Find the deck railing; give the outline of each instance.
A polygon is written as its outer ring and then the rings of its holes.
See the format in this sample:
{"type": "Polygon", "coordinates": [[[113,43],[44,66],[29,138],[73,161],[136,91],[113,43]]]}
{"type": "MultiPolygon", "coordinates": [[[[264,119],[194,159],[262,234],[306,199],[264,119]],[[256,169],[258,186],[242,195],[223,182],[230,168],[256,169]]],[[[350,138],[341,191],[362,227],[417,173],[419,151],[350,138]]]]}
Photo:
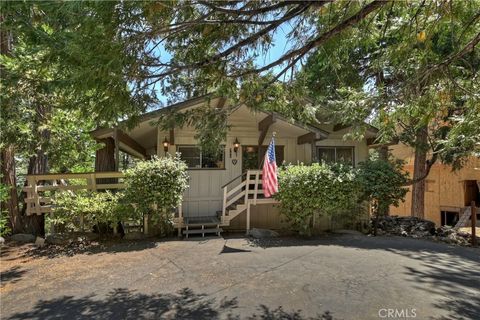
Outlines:
{"type": "Polygon", "coordinates": [[[53,206],[52,196],[58,191],[74,192],[80,190],[96,191],[101,190],[123,189],[125,186],[121,181],[125,175],[120,172],[95,172],[91,173],[71,173],[45,174],[27,175],[26,178],[27,185],[22,189],[26,194],[25,202],[26,204],[26,214],[31,215],[35,214],[40,215],[44,213],[52,212],[53,206]],[[110,183],[102,183],[106,181],[110,183]],[[45,193],[49,193],[48,197],[45,193]]]}

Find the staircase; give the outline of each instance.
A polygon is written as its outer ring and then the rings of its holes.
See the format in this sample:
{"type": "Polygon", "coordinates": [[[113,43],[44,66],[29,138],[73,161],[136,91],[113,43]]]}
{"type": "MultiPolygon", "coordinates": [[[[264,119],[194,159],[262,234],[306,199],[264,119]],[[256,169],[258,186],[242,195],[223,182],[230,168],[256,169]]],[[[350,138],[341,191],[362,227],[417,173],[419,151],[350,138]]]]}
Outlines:
{"type": "Polygon", "coordinates": [[[471,207],[465,207],[463,213],[460,217],[457,223],[454,227],[454,229],[458,229],[462,227],[465,227],[470,226],[471,211],[471,207]]]}
{"type": "Polygon", "coordinates": [[[215,217],[196,217],[192,218],[185,218],[185,225],[186,229],[182,231],[186,238],[190,235],[196,234],[200,234],[203,238],[207,234],[213,234],[219,236],[223,230],[220,226],[220,220],[215,217]]]}
{"type": "Polygon", "coordinates": [[[223,225],[227,226],[230,225],[230,221],[246,210],[251,203],[256,204],[259,198],[263,198],[263,190],[261,187],[262,180],[261,179],[262,172],[259,170],[248,170],[248,171],[233,179],[223,186],[223,200],[222,211],[218,212],[223,225]],[[229,190],[229,186],[239,180],[241,181],[229,190]]]}
{"type": "Polygon", "coordinates": [[[223,194],[224,192],[222,211],[218,212],[220,218],[223,226],[229,226],[231,221],[240,214],[246,211],[246,229],[248,234],[250,227],[250,208],[252,205],[263,204],[271,204],[279,202],[271,198],[265,198],[263,189],[262,188],[262,170],[249,170],[240,176],[235,178],[223,186],[223,194]],[[230,189],[229,186],[234,184],[234,182],[239,180],[241,181],[230,189]]]}
{"type": "Polygon", "coordinates": [[[195,234],[204,236],[208,234],[220,235],[223,230],[221,227],[228,227],[231,221],[243,212],[247,211],[247,226],[246,224],[247,233],[250,228],[250,206],[253,205],[269,203],[279,203],[275,200],[270,198],[265,198],[263,194],[262,183],[261,174],[263,173],[259,170],[249,170],[234,178],[222,186],[223,192],[223,199],[222,210],[217,211],[217,217],[182,217],[180,208],[179,217],[175,219],[175,224],[179,231],[179,236],[182,234],[187,237],[195,234]],[[182,227],[185,230],[181,231],[182,227]]]}

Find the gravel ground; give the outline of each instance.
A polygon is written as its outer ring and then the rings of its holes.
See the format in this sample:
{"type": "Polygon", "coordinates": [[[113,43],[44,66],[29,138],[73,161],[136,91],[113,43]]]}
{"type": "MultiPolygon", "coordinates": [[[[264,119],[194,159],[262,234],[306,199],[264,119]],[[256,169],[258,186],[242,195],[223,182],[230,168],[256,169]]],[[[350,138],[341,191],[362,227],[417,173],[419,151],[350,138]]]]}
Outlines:
{"type": "Polygon", "coordinates": [[[1,249],[1,319],[291,319],[480,319],[480,249],[455,247],[429,241],[397,237],[369,237],[351,234],[328,236],[309,240],[286,238],[253,241],[240,237],[162,241],[120,242],[66,249],[55,247],[35,249],[30,245],[15,246],[8,244],[1,249]]]}

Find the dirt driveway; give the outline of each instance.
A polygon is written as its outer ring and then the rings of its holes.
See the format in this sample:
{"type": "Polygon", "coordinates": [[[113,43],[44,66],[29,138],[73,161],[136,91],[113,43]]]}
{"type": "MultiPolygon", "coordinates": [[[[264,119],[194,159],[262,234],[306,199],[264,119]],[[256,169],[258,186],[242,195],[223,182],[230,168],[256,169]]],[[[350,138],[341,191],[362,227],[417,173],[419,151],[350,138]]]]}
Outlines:
{"type": "Polygon", "coordinates": [[[96,247],[71,256],[61,254],[38,252],[27,247],[6,247],[2,248],[1,319],[8,319],[309,319],[480,319],[480,249],[453,247],[443,244],[405,238],[369,237],[357,235],[337,235],[312,240],[278,239],[252,242],[243,238],[150,242],[125,242],[96,247]]]}

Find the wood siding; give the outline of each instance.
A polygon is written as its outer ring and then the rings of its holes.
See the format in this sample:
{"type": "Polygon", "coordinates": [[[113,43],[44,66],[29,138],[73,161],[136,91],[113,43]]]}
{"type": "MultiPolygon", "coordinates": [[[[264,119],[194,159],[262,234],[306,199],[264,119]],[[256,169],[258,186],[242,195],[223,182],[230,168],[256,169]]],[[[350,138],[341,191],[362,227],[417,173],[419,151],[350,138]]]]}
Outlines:
{"type": "MultiPolygon", "coordinates": [[[[462,169],[453,172],[450,166],[437,163],[433,166],[426,180],[425,205],[425,219],[433,221],[438,227],[441,223],[441,211],[456,211],[466,206],[466,185],[467,181],[480,181],[480,159],[476,158],[471,158],[462,169]]],[[[398,158],[406,161],[404,169],[412,175],[413,171],[413,151],[409,148],[403,145],[399,145],[392,148],[392,153],[398,158]]],[[[390,211],[390,215],[411,216],[411,191],[412,187],[410,186],[404,202],[398,207],[391,206],[390,211]]]]}
{"type": "MultiPolygon", "coordinates": [[[[192,217],[205,216],[215,216],[222,206],[223,194],[222,186],[229,181],[242,174],[242,152],[240,147],[236,155],[233,149],[233,143],[237,138],[242,146],[258,144],[259,134],[258,123],[266,116],[262,113],[254,114],[244,107],[232,114],[229,119],[230,130],[225,141],[225,169],[192,169],[188,171],[190,178],[190,186],[184,195],[183,210],[184,215],[192,217]]],[[[297,145],[297,137],[307,131],[283,122],[278,121],[269,128],[264,144],[269,144],[273,131],[276,132],[275,144],[284,146],[284,158],[287,163],[311,163],[311,148],[309,144],[297,145]]],[[[174,155],[177,149],[177,145],[196,145],[195,132],[192,128],[175,129],[175,145],[169,146],[169,154],[174,155]]],[[[159,131],[157,135],[157,152],[158,156],[164,156],[162,143],[165,137],[169,137],[169,132],[159,131]]],[[[232,184],[238,184],[240,179],[232,184]]]]}

